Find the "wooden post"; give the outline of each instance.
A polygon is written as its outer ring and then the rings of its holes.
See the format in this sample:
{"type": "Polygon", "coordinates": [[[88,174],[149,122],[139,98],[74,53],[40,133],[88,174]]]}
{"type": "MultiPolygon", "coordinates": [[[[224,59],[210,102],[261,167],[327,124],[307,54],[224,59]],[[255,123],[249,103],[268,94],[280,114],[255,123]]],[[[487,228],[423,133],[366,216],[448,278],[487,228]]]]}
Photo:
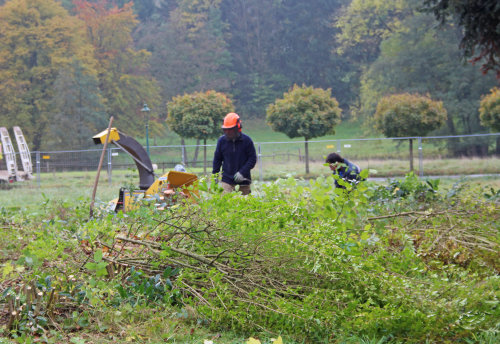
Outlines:
{"type": "Polygon", "coordinates": [[[92,196],[90,206],[90,218],[94,217],[93,216],[93,210],[95,199],[96,191],[99,179],[101,169],[108,143],[110,132],[110,131],[114,118],[115,117],[111,116],[108,127],[108,129],[105,142],[102,151],[98,167],[96,178],[94,183],[92,196]]]}

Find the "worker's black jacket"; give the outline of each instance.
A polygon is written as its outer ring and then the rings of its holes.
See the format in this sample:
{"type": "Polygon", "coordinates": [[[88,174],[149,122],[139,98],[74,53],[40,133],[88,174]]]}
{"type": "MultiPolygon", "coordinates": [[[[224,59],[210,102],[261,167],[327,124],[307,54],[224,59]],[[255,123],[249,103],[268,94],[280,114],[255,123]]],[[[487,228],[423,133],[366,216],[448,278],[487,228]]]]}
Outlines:
{"type": "MultiPolygon", "coordinates": [[[[337,174],[340,176],[339,177],[352,184],[356,184],[357,183],[361,180],[360,173],[360,167],[355,164],[351,162],[346,159],[344,159],[344,163],[342,165],[338,167],[336,171],[333,171],[333,175],[337,174]]],[[[339,185],[339,184],[336,179],[335,183],[336,187],[345,188],[344,186],[339,185]]]]}
{"type": "MultiPolygon", "coordinates": [[[[247,179],[251,180],[250,170],[255,166],[257,158],[255,148],[253,142],[250,137],[242,133],[235,141],[228,140],[225,135],[222,136],[218,139],[213,161],[213,168],[212,173],[214,174],[219,172],[222,165],[222,181],[232,185],[236,184],[233,178],[236,172],[240,172],[247,179]]],[[[250,184],[249,180],[239,183],[242,185],[246,185],[250,184]]]]}

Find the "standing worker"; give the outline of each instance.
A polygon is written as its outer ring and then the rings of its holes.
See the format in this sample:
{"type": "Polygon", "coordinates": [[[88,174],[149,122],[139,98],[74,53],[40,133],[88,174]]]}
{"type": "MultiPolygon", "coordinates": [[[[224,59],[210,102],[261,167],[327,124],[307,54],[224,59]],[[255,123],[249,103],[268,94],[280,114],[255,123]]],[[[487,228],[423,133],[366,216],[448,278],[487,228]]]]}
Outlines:
{"type": "MultiPolygon", "coordinates": [[[[352,184],[357,184],[361,180],[360,175],[360,169],[357,165],[342,157],[336,153],[331,153],[326,157],[326,162],[332,171],[334,175],[338,175],[342,179],[352,184]]],[[[338,184],[337,180],[335,180],[336,187],[345,188],[345,187],[338,184]]]]}
{"type": "Polygon", "coordinates": [[[231,192],[235,190],[235,186],[239,184],[239,190],[244,195],[250,194],[251,175],[250,171],[255,165],[257,160],[255,148],[253,142],[250,137],[241,132],[242,127],[239,115],[235,113],[228,113],[225,117],[222,127],[224,134],[218,139],[213,161],[213,167],[212,174],[218,174],[222,165],[222,178],[221,185],[225,192],[231,192]]]}

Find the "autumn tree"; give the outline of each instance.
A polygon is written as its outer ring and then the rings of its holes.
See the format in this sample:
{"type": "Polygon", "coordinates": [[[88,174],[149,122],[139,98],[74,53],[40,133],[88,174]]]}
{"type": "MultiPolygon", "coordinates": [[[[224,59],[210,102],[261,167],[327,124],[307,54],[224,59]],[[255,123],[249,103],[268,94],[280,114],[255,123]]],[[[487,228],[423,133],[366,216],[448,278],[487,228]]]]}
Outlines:
{"type": "MultiPolygon", "coordinates": [[[[423,96],[416,94],[412,94],[404,93],[383,97],[378,104],[376,112],[374,116],[375,124],[375,128],[380,131],[387,137],[401,137],[424,136],[443,125],[446,120],[447,112],[441,101],[433,101],[427,96],[423,96]]],[[[410,170],[413,171],[413,139],[409,138],[410,160],[410,170]]]]}
{"type": "Polygon", "coordinates": [[[336,99],[331,96],[331,89],[323,90],[325,89],[294,85],[289,91],[284,93],[282,98],[277,100],[272,104],[267,107],[267,122],[273,130],[284,133],[290,138],[303,137],[305,141],[305,152],[306,174],[309,174],[309,164],[308,141],[313,138],[335,133],[334,127],[340,122],[341,116],[341,110],[336,99]]]}
{"type": "Polygon", "coordinates": [[[51,124],[54,120],[52,113],[52,101],[55,95],[54,84],[61,70],[65,68],[75,59],[79,61],[83,74],[92,74],[95,62],[91,55],[92,47],[85,41],[85,32],[83,23],[79,20],[70,16],[67,12],[56,0],[12,0],[5,3],[0,9],[0,112],[2,116],[2,126],[20,125],[23,130],[32,150],[40,150],[44,146],[51,124]]]}
{"type": "Polygon", "coordinates": [[[167,122],[170,128],[182,138],[194,138],[198,140],[203,140],[204,150],[204,173],[206,173],[206,140],[216,138],[221,135],[221,124],[225,115],[230,112],[234,111],[233,103],[225,94],[211,90],[206,92],[196,92],[175,97],[167,104],[168,112],[167,122]]]}
{"type": "MultiPolygon", "coordinates": [[[[75,0],[75,11],[78,17],[84,21],[86,25],[87,37],[94,47],[95,58],[98,62],[98,71],[99,87],[105,100],[106,112],[114,116],[116,125],[132,134],[142,133],[144,120],[140,114],[140,110],[145,101],[151,108],[160,108],[160,99],[158,86],[155,80],[148,75],[148,61],[150,54],[147,50],[135,50],[131,33],[138,22],[132,8],[133,3],[129,2],[120,8],[103,0],[94,3],[89,1],[81,0],[75,0]]],[[[155,112],[151,116],[158,116],[155,112]]],[[[153,121],[158,119],[153,117],[153,121]]]]}
{"type": "MultiPolygon", "coordinates": [[[[497,132],[500,132],[500,89],[497,87],[491,89],[490,93],[481,99],[479,111],[480,115],[481,124],[492,129],[497,132]]],[[[500,156],[500,136],[497,136],[496,145],[496,154],[500,156]]]]}

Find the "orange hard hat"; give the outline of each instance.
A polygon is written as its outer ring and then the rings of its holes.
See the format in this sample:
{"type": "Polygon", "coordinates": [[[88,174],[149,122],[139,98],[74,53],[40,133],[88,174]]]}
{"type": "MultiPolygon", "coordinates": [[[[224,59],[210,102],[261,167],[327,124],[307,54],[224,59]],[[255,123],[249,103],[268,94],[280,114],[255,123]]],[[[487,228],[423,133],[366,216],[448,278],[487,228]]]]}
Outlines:
{"type": "Polygon", "coordinates": [[[235,113],[229,113],[225,116],[224,121],[222,127],[222,129],[229,129],[237,127],[241,130],[241,123],[239,115],[235,113]]]}

